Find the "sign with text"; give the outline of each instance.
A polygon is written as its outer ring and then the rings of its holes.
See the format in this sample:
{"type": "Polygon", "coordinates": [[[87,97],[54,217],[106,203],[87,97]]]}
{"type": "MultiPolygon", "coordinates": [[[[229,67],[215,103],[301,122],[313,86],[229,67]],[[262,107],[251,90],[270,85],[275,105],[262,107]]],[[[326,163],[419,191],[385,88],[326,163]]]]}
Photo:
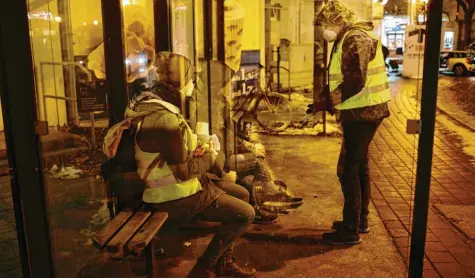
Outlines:
{"type": "Polygon", "coordinates": [[[78,110],[80,113],[89,112],[103,111],[107,110],[106,91],[105,82],[101,80],[96,80],[91,83],[87,82],[85,83],[78,81],[76,84],[77,100],[78,110]]]}

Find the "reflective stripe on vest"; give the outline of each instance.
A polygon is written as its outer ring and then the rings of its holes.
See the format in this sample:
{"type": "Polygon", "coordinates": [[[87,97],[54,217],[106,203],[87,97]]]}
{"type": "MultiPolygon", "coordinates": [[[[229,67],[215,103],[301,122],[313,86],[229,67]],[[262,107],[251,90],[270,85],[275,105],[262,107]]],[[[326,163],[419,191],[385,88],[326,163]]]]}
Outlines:
{"type": "MultiPolygon", "coordinates": [[[[137,166],[137,172],[139,177],[145,181],[146,187],[142,198],[144,202],[151,203],[161,203],[191,196],[202,190],[199,180],[195,177],[183,182],[178,180],[164,160],[160,159],[160,153],[150,153],[142,151],[135,141],[135,147],[137,166]]],[[[172,105],[168,103],[164,107],[179,117],[179,121],[185,125],[184,140],[187,150],[194,150],[196,147],[196,141],[194,140],[193,133],[180,114],[174,109],[170,109],[172,105]]],[[[139,122],[136,135],[139,133],[142,122],[139,122]]]]}
{"type": "MultiPolygon", "coordinates": [[[[376,105],[390,101],[391,97],[387,76],[385,64],[380,41],[372,32],[361,29],[372,38],[378,40],[378,47],[374,59],[368,63],[367,76],[365,85],[363,89],[355,95],[339,104],[335,106],[336,109],[341,110],[345,110],[376,105]]],[[[340,41],[340,42],[335,51],[332,55],[329,68],[329,86],[331,92],[337,88],[343,81],[343,75],[341,71],[342,48],[344,39],[349,32],[347,32],[340,41]]]]}

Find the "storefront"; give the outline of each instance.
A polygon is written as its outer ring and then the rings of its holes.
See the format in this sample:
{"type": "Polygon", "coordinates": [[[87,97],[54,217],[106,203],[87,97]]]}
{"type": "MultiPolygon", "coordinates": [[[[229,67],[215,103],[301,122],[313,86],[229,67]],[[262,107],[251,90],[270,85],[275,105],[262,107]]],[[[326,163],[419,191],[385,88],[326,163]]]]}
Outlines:
{"type": "Polygon", "coordinates": [[[394,51],[399,48],[404,48],[405,27],[408,23],[408,16],[385,16],[383,20],[383,26],[382,30],[383,34],[382,37],[381,36],[383,45],[387,46],[390,50],[394,51]]]}

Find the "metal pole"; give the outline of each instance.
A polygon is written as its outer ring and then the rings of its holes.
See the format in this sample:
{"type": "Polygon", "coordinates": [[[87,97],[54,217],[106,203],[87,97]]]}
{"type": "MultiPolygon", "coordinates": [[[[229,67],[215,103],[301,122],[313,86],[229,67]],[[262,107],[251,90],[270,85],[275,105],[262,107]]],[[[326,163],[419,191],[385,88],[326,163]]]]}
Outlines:
{"type": "Polygon", "coordinates": [[[278,46],[277,49],[277,92],[280,93],[280,62],[281,58],[280,53],[280,46],[278,46]]]}
{"type": "MultiPolygon", "coordinates": [[[[328,44],[327,42],[323,40],[323,60],[324,64],[323,71],[323,85],[322,90],[324,86],[326,86],[329,81],[328,78],[328,72],[327,68],[328,60],[328,44]]],[[[323,121],[323,133],[325,137],[327,133],[327,116],[326,111],[323,111],[322,113],[323,121]]]]}
{"type": "MultiPolygon", "coordinates": [[[[217,39],[218,43],[217,50],[217,57],[225,66],[225,13],[224,0],[218,0],[217,5],[217,39]]],[[[228,153],[228,147],[229,139],[228,137],[230,117],[228,102],[226,98],[226,94],[223,94],[222,99],[224,103],[222,114],[223,121],[224,127],[222,134],[223,138],[223,151],[226,157],[228,153]]],[[[225,160],[225,164],[224,168],[228,170],[228,160],[225,160]]],[[[225,76],[224,70],[226,69],[222,68],[223,71],[222,76],[225,76]]]]}
{"type": "Polygon", "coordinates": [[[55,277],[54,272],[51,242],[46,199],[46,192],[41,161],[40,139],[36,132],[36,123],[38,119],[35,88],[34,67],[31,48],[29,23],[27,16],[28,10],[26,1],[0,1],[0,92],[3,115],[8,156],[10,167],[12,194],[21,264],[24,277],[41,277],[46,278],[55,277]]]}
{"type": "MultiPolygon", "coordinates": [[[[68,62],[73,62],[74,58],[73,35],[71,23],[71,18],[70,1],[57,0],[58,12],[62,19],[59,24],[61,48],[62,56],[62,60],[68,62]]],[[[65,92],[65,96],[70,97],[76,97],[76,82],[75,67],[63,67],[63,71],[65,92]]],[[[77,103],[73,102],[66,102],[68,123],[78,126],[79,124],[78,110],[77,103]]]]}
{"type": "Polygon", "coordinates": [[[103,27],[104,39],[104,47],[105,59],[107,96],[109,107],[109,125],[111,126],[123,120],[124,118],[124,112],[129,100],[128,91],[126,80],[125,67],[124,45],[123,34],[123,25],[121,1],[119,0],[101,0],[102,6],[103,27]]]}
{"type": "Polygon", "coordinates": [[[154,19],[155,41],[155,48],[157,52],[164,51],[171,51],[172,49],[171,45],[172,39],[171,41],[170,27],[169,29],[170,23],[170,4],[169,0],[154,0],[154,19]]]}
{"type": "Polygon", "coordinates": [[[91,142],[92,148],[93,150],[96,146],[95,128],[95,116],[94,112],[90,112],[91,130],[91,142]]]}
{"type": "MultiPolygon", "coordinates": [[[[323,38],[323,30],[320,24],[322,23],[314,22],[314,64],[313,71],[314,69],[313,88],[313,100],[314,102],[321,97],[322,90],[327,83],[327,73],[326,69],[327,61],[328,46],[327,42],[323,38]]],[[[321,10],[322,4],[323,6],[323,1],[314,1],[314,14],[321,10]]],[[[324,111],[322,112],[323,122],[323,134],[326,135],[326,112],[324,111]]]]}
{"type": "Polygon", "coordinates": [[[415,196],[412,234],[411,243],[409,270],[409,277],[422,277],[423,273],[423,263],[425,247],[430,186],[434,136],[438,82],[438,75],[440,48],[431,46],[440,46],[442,19],[442,11],[443,5],[442,0],[430,0],[428,7],[428,18],[426,26],[425,53],[424,60],[422,92],[421,109],[421,131],[419,141],[415,196]]]}
{"type": "Polygon", "coordinates": [[[209,133],[211,134],[213,133],[212,116],[212,103],[211,80],[211,60],[213,59],[212,38],[213,31],[212,22],[212,0],[203,0],[203,8],[204,16],[203,14],[204,24],[204,53],[207,65],[207,82],[208,104],[208,113],[209,133]]]}

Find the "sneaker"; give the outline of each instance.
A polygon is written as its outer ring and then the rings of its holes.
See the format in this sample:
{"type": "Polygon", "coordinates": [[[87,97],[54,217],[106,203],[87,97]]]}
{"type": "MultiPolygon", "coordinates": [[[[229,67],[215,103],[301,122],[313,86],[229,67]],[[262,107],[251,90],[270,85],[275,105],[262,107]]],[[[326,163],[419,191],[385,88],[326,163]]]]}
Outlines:
{"type": "MultiPolygon", "coordinates": [[[[370,231],[369,227],[367,222],[361,222],[360,225],[359,229],[359,233],[364,234],[369,233],[370,231]]],[[[343,221],[334,221],[332,227],[333,229],[343,231],[341,230],[345,230],[345,227],[343,221]]]]}
{"type": "Polygon", "coordinates": [[[260,207],[256,207],[255,210],[256,214],[253,223],[258,224],[272,224],[276,222],[278,218],[278,216],[277,214],[262,210],[260,207]]]}
{"type": "Polygon", "coordinates": [[[259,207],[261,211],[264,211],[269,213],[278,214],[288,214],[290,213],[290,209],[282,206],[276,206],[265,204],[267,205],[262,205],[259,207]]]}
{"type": "Polygon", "coordinates": [[[285,207],[294,208],[294,209],[300,207],[303,203],[303,198],[294,197],[284,191],[279,192],[275,194],[269,195],[266,194],[263,198],[263,205],[277,206],[281,206],[285,207]]]}
{"type": "Polygon", "coordinates": [[[345,231],[337,231],[339,230],[329,233],[324,233],[323,236],[323,240],[332,245],[355,245],[361,243],[361,240],[358,234],[356,233],[345,231]]]}

